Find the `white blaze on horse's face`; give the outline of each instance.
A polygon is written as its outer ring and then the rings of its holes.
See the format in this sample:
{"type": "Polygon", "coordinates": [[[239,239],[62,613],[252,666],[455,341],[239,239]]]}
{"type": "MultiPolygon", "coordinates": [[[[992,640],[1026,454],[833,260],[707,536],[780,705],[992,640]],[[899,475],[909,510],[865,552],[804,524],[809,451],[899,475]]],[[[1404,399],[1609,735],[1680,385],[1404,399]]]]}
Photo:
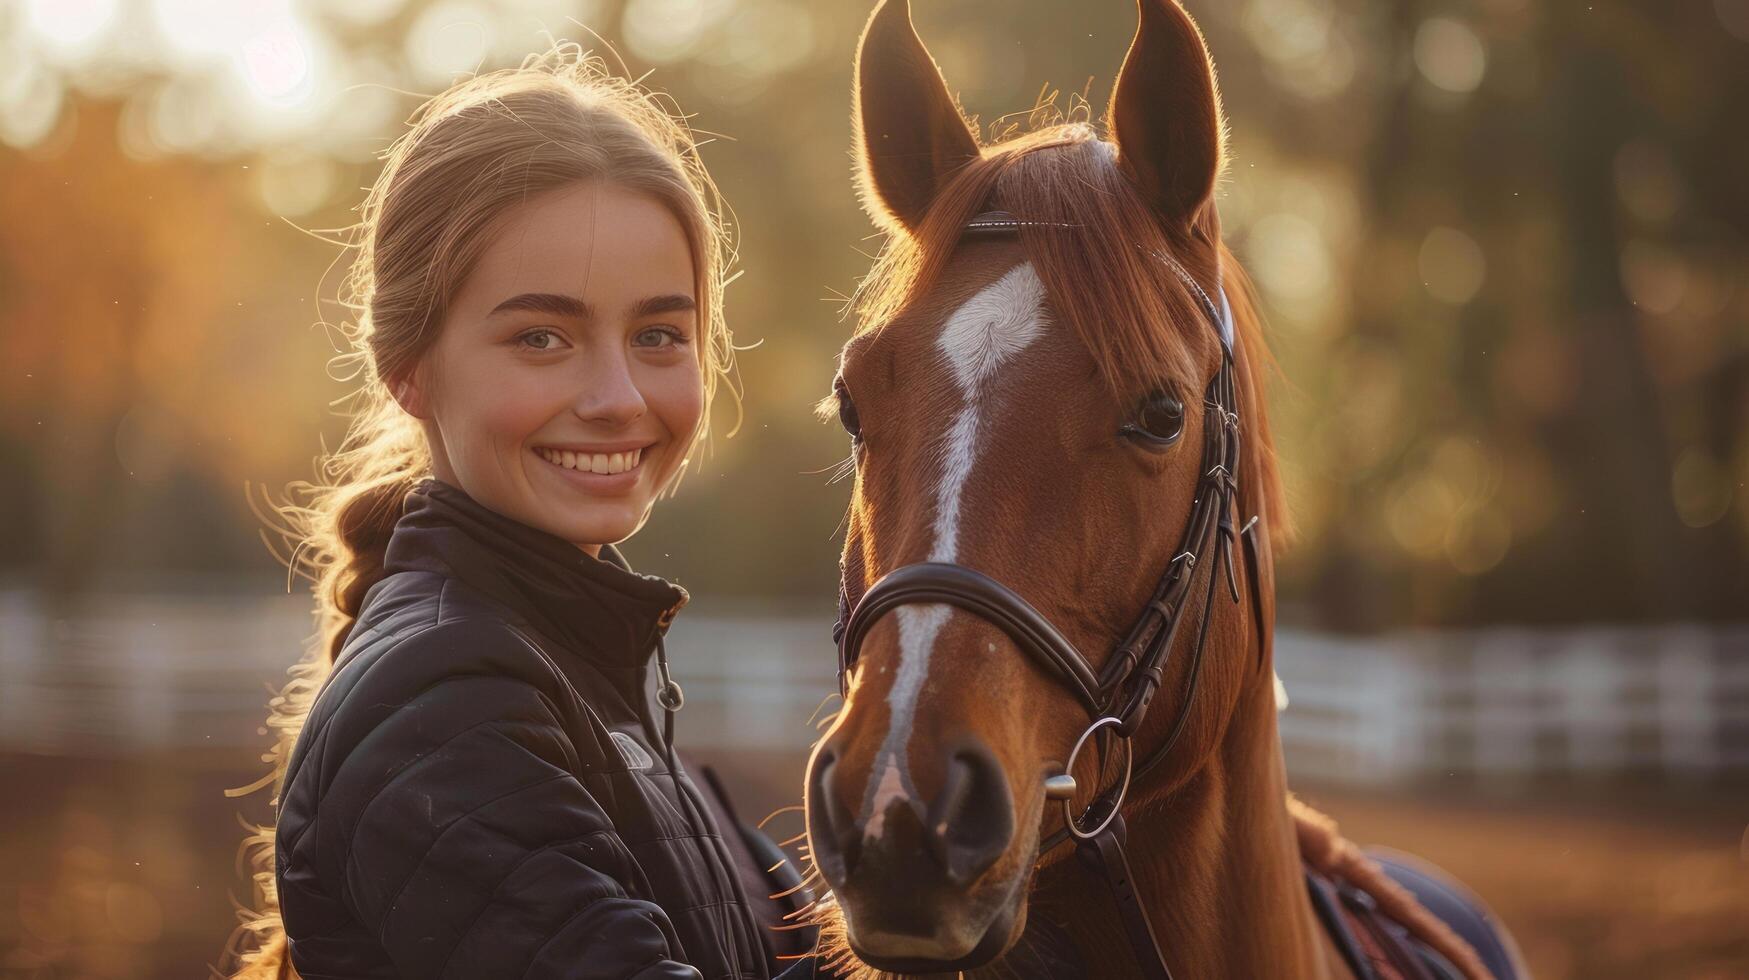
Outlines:
{"type": "MultiPolygon", "coordinates": [[[[976,460],[981,418],[995,396],[993,380],[1043,333],[1047,318],[1045,288],[1030,263],[1022,263],[966,301],[947,319],[935,344],[962,396],[961,406],[944,436],[941,444],[942,474],[935,496],[935,516],[929,562],[957,562],[962,497],[976,460]]],[[[890,725],[875,760],[861,815],[865,840],[878,840],[884,831],[885,813],[896,800],[917,806],[919,797],[908,769],[907,750],[918,696],[927,677],[936,638],[952,612],[946,605],[911,605],[896,610],[900,640],[898,670],[888,694],[890,725]]]]}

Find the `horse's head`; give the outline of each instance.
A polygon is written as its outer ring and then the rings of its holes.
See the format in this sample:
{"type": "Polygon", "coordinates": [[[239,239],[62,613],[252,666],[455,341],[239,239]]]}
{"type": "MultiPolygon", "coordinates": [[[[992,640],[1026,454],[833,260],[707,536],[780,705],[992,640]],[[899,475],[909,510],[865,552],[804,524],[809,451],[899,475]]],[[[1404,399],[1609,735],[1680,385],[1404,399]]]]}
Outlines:
{"type": "MultiPolygon", "coordinates": [[[[1200,543],[1202,564],[1179,562],[1192,585],[1168,601],[1187,607],[1153,684],[1129,669],[1144,643],[1129,634],[1187,541],[1199,497],[1213,491],[1204,459],[1224,415],[1204,405],[1217,378],[1231,377],[1227,393],[1250,443],[1236,463],[1240,519],[1258,515],[1275,498],[1252,371],[1262,348],[1242,289],[1229,289],[1240,333],[1230,375],[1222,374],[1226,348],[1207,311],[1223,304],[1223,254],[1211,194],[1222,163],[1222,127],[1211,66],[1198,29],[1173,0],[1140,0],[1141,24],[1115,87],[1103,140],[1085,122],[1052,126],[992,147],[980,147],[911,24],[906,0],[887,0],[870,19],[858,55],[857,120],[865,203],[891,239],[863,293],[864,326],[844,350],[835,406],[853,438],[857,477],[844,556],[846,596],[853,605],[886,573],[918,562],[961,567],[1008,588],[1085,658],[1079,691],[1072,664],[1051,668],[1047,641],[1023,641],[1026,625],[966,602],[931,602],[932,580],[856,625],[846,703],[810,763],[806,802],[811,852],[843,912],[850,946],[869,965],[908,972],[973,967],[1005,951],[1020,934],[1041,842],[1064,824],[1057,804],[1045,805],[1092,713],[1116,712],[1141,683],[1161,692],[1131,733],[1138,762],[1177,730],[1171,751],[1129,797],[1131,808],[1196,779],[1247,684],[1268,681],[1248,603],[1235,605],[1215,550],[1225,547],[1212,524],[1200,543]],[[1205,606],[1211,613],[1201,670],[1192,662],[1205,606]]],[[[1105,781],[1092,744],[1076,759],[1075,813],[1112,783],[1122,752],[1108,752],[1105,781]]]]}

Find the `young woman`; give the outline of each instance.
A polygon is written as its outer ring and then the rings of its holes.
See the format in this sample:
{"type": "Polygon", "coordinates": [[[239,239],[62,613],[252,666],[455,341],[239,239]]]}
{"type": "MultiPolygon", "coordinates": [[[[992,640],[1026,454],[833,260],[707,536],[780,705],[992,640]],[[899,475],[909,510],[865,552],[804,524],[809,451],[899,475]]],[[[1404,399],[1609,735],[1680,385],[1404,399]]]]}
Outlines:
{"type": "Polygon", "coordinates": [[[684,470],[732,351],[720,308],[726,249],[714,191],[685,126],[646,93],[568,45],[515,69],[470,79],[429,102],[394,146],[362,212],[360,250],[349,280],[360,310],[354,339],[366,379],[350,434],[303,505],[288,510],[324,623],[317,650],[278,704],[279,825],[260,834],[264,915],[246,927],[255,940],[240,977],[301,977],[764,978],[769,970],[759,931],[720,832],[675,757],[669,721],[682,696],[669,677],[661,637],[688,597],[677,585],[631,571],[613,545],[635,533],[684,470]]]}

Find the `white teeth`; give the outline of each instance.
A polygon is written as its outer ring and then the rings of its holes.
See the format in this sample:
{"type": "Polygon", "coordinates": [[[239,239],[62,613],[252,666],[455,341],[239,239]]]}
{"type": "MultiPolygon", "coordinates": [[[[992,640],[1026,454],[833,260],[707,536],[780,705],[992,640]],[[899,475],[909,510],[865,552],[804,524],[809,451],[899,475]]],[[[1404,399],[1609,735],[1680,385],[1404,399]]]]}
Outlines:
{"type": "Polygon", "coordinates": [[[557,466],[580,471],[601,474],[616,474],[635,469],[641,462],[642,449],[619,453],[605,454],[581,453],[569,450],[556,450],[542,447],[536,450],[543,458],[557,466]]]}

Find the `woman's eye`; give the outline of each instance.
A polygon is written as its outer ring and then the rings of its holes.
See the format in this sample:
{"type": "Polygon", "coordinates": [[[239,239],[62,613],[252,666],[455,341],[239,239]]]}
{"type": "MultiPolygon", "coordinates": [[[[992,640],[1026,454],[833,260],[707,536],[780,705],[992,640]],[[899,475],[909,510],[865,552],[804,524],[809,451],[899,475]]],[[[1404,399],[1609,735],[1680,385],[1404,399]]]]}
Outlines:
{"type": "Polygon", "coordinates": [[[556,332],[548,328],[538,328],[521,334],[517,339],[522,346],[531,350],[545,351],[555,349],[557,345],[558,337],[556,332]]]}
{"type": "Polygon", "coordinates": [[[1123,435],[1149,448],[1163,448],[1176,442],[1182,434],[1185,420],[1184,406],[1169,391],[1161,390],[1152,393],[1143,399],[1136,412],[1134,420],[1120,430],[1123,435]]]}
{"type": "Polygon", "coordinates": [[[686,338],[677,330],[671,327],[652,327],[641,331],[634,337],[634,342],[637,346],[648,347],[660,347],[683,344],[686,338]]]}

